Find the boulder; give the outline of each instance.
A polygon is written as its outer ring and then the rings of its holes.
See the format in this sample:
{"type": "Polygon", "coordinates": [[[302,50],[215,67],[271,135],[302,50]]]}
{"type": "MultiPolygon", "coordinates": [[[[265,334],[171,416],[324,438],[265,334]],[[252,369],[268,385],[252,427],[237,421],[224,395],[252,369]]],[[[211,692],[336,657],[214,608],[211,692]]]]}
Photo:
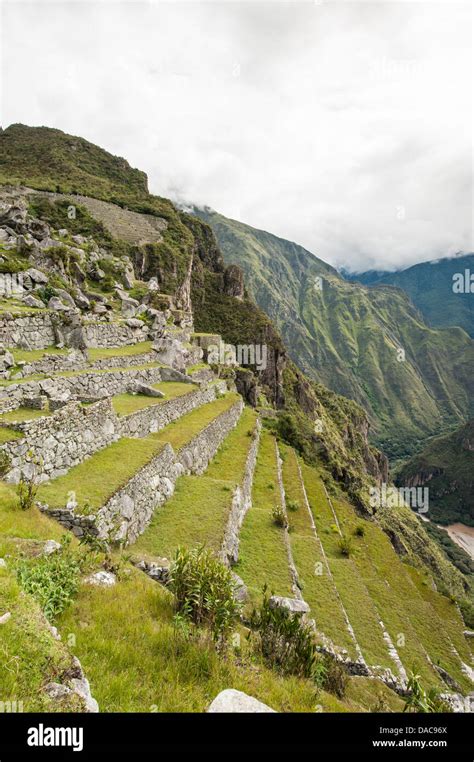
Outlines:
{"type": "Polygon", "coordinates": [[[45,693],[47,694],[49,698],[55,701],[60,701],[65,698],[72,694],[72,690],[65,685],[59,683],[51,682],[46,684],[44,688],[45,693]]]}
{"type": "Polygon", "coordinates": [[[133,319],[135,315],[138,306],[138,302],[134,299],[122,298],[121,303],[121,309],[122,315],[126,318],[133,319]]]}
{"type": "Polygon", "coordinates": [[[207,713],[275,713],[275,711],[255,698],[235,689],[225,689],[218,694],[207,709],[207,713]]]}
{"type": "Polygon", "coordinates": [[[131,328],[143,328],[145,324],[142,320],[137,319],[133,318],[130,318],[125,321],[127,326],[131,328]]]}
{"type": "Polygon", "coordinates": [[[65,305],[58,297],[54,296],[52,297],[51,297],[48,303],[48,308],[52,310],[59,311],[67,311],[71,308],[70,307],[65,305]]]}
{"type": "Polygon", "coordinates": [[[57,287],[56,292],[57,294],[63,302],[73,308],[75,307],[75,303],[73,297],[65,290],[57,287]]]}
{"type": "Polygon", "coordinates": [[[273,609],[280,608],[285,609],[292,613],[299,615],[309,613],[310,609],[308,605],[305,601],[299,599],[279,596],[272,596],[269,601],[269,606],[273,609]]]}
{"type": "Polygon", "coordinates": [[[243,580],[234,572],[232,572],[232,576],[235,584],[234,591],[234,596],[235,600],[241,603],[245,602],[248,597],[248,589],[243,580]]]}
{"type": "Polygon", "coordinates": [[[85,578],[84,583],[96,586],[106,587],[110,587],[116,584],[116,576],[112,572],[108,572],[104,570],[102,570],[92,574],[85,578]]]}
{"type": "Polygon", "coordinates": [[[39,299],[30,294],[24,296],[22,300],[25,305],[31,308],[39,309],[45,307],[44,303],[39,299]]]}
{"type": "Polygon", "coordinates": [[[14,366],[15,362],[13,355],[7,350],[0,350],[0,370],[5,370],[14,366]]]}
{"type": "Polygon", "coordinates": [[[140,394],[151,397],[163,398],[166,395],[161,391],[153,388],[153,387],[138,381],[134,381],[129,387],[128,392],[136,394],[140,394]]]}
{"type": "Polygon", "coordinates": [[[48,277],[44,273],[39,270],[35,268],[29,268],[24,274],[29,276],[32,281],[36,284],[40,285],[44,285],[48,283],[48,277]]]}
{"type": "Polygon", "coordinates": [[[44,544],[42,554],[46,556],[53,554],[61,549],[61,544],[51,539],[52,540],[47,540],[44,544]]]}
{"type": "Polygon", "coordinates": [[[0,616],[0,625],[5,624],[11,617],[11,612],[6,612],[6,613],[0,616]]]}

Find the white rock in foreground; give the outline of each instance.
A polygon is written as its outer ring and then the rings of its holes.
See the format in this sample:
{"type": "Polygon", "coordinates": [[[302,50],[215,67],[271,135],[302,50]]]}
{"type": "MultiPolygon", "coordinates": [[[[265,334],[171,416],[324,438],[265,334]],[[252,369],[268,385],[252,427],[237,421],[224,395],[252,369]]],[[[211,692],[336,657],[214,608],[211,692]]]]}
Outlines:
{"type": "Polygon", "coordinates": [[[212,702],[206,711],[209,713],[275,713],[275,711],[255,698],[235,689],[227,689],[220,692],[212,702]]]}

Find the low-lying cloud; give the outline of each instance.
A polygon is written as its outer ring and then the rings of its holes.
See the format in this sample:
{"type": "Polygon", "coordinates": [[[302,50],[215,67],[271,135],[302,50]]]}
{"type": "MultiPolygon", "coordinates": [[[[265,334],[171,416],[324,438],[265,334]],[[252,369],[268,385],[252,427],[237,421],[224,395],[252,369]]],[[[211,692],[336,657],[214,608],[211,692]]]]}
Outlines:
{"type": "Polygon", "coordinates": [[[328,262],[353,269],[394,268],[472,248],[472,4],[399,2],[204,3],[164,2],[3,2],[2,6],[2,126],[15,122],[52,126],[86,137],[148,172],[151,192],[214,208],[222,213],[300,243],[328,262]]]}

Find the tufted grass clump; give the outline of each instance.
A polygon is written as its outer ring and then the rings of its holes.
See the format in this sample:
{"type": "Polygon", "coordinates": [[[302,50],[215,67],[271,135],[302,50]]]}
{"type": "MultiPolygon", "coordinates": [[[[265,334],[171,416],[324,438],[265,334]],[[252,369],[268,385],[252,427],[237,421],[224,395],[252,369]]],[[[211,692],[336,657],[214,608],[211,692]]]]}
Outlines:
{"type": "Polygon", "coordinates": [[[300,506],[299,502],[297,500],[289,499],[286,501],[287,509],[292,512],[295,512],[299,510],[300,506]]]}
{"type": "Polygon", "coordinates": [[[192,549],[178,548],[171,566],[169,587],[175,596],[176,622],[189,622],[199,627],[207,627],[210,631],[213,641],[219,649],[224,648],[232,627],[240,612],[241,606],[235,597],[235,584],[231,571],[210,551],[202,546],[192,549]]]}
{"type": "Polygon", "coordinates": [[[348,535],[344,534],[338,539],[338,547],[340,552],[342,556],[347,557],[347,558],[351,556],[353,549],[352,537],[348,535]]]}

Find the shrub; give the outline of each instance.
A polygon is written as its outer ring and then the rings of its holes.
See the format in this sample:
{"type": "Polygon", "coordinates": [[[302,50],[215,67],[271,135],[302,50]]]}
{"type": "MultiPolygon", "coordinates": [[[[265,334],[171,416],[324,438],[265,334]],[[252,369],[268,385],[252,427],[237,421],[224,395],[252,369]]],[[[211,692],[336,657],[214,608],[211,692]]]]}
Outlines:
{"type": "Polygon", "coordinates": [[[292,512],[296,512],[300,507],[299,502],[295,500],[286,500],[287,509],[292,512]]]}
{"type": "Polygon", "coordinates": [[[339,698],[343,698],[346,692],[348,681],[348,675],[342,664],[330,656],[328,655],[324,657],[323,661],[325,669],[322,684],[323,689],[335,695],[339,698]]]}
{"type": "Polygon", "coordinates": [[[365,526],[361,523],[357,525],[354,531],[355,536],[360,537],[364,537],[365,535],[365,526]]]}
{"type": "Polygon", "coordinates": [[[338,541],[338,545],[341,555],[348,557],[352,554],[352,538],[347,535],[342,535],[338,541]]]}
{"type": "Polygon", "coordinates": [[[21,561],[18,565],[17,570],[18,581],[25,592],[31,594],[40,605],[47,618],[52,620],[60,614],[70,603],[78,589],[82,563],[82,559],[71,551],[69,545],[71,537],[66,537],[63,541],[62,548],[50,555],[21,561]]]}
{"type": "Polygon", "coordinates": [[[272,518],[274,523],[281,528],[288,529],[288,522],[287,517],[283,508],[280,503],[275,503],[272,509],[272,518]]]}
{"type": "Polygon", "coordinates": [[[219,648],[224,647],[232,626],[240,611],[241,606],[235,597],[235,584],[231,571],[209,551],[202,547],[189,550],[184,548],[178,549],[171,565],[169,587],[174,594],[178,617],[183,618],[198,626],[205,626],[210,629],[213,640],[219,648]]]}
{"type": "Polygon", "coordinates": [[[449,706],[441,697],[440,693],[435,689],[430,689],[428,692],[422,687],[419,675],[412,672],[408,682],[408,686],[409,694],[406,700],[403,712],[432,713],[447,712],[451,711],[449,706]]]}
{"type": "Polygon", "coordinates": [[[253,609],[249,622],[251,630],[257,634],[257,639],[254,643],[255,649],[268,665],[285,674],[290,674],[314,679],[317,660],[317,653],[312,630],[300,617],[283,608],[271,608],[265,587],[263,593],[263,601],[259,607],[253,609]]]}

